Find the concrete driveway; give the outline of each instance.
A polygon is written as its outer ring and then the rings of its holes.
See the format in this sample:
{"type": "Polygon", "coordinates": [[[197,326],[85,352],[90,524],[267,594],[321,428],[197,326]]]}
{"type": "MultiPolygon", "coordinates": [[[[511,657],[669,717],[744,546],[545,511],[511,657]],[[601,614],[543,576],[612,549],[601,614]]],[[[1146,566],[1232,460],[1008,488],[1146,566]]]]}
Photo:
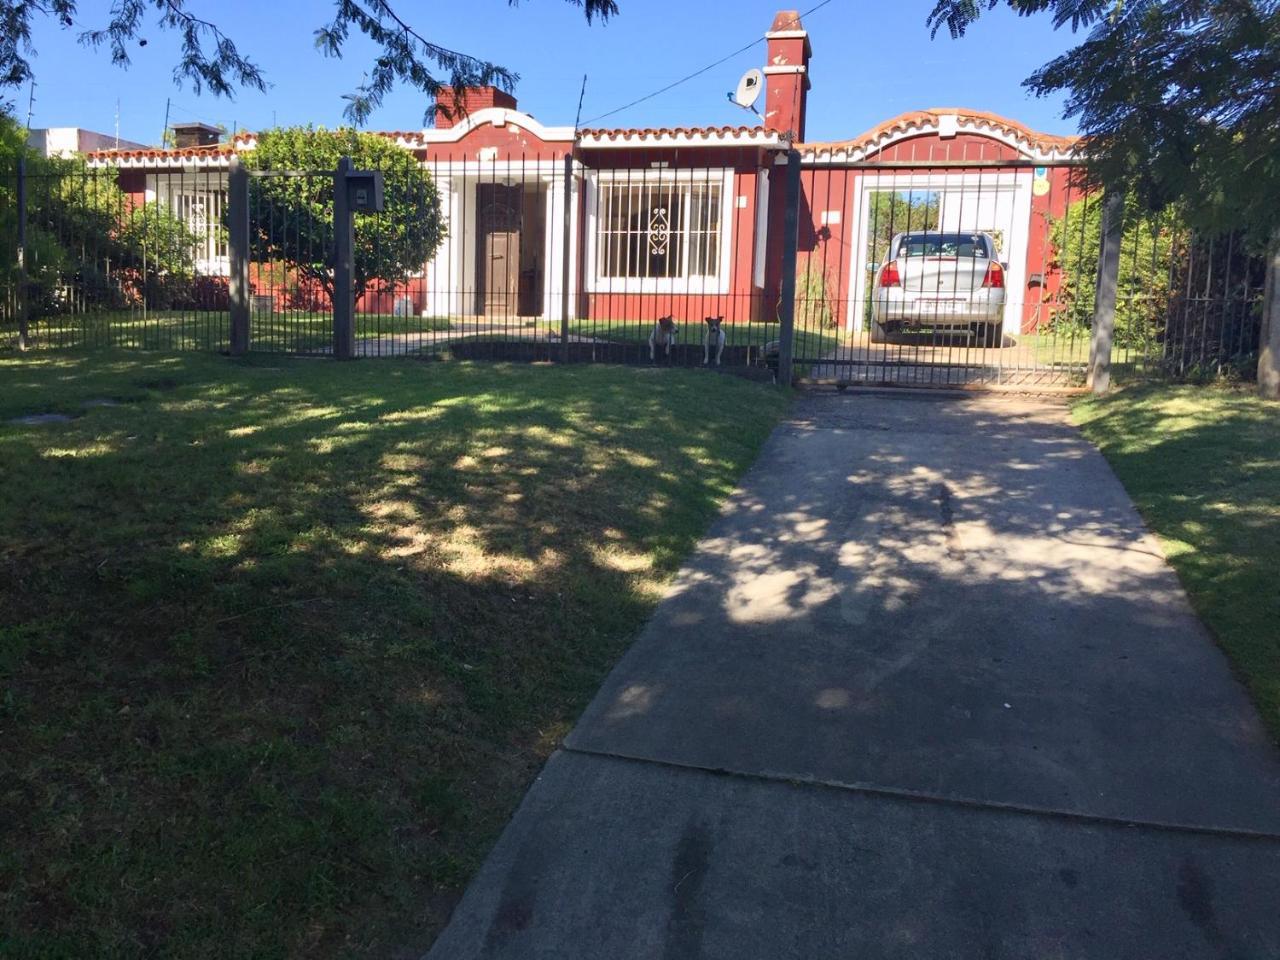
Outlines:
{"type": "Polygon", "coordinates": [[[1018,399],[831,393],[801,398],[646,628],[532,789],[430,955],[439,958],[1136,957],[1280,957],[1280,760],[1225,660],[1192,614],[1182,590],[1107,464],[1070,426],[1063,406],[1018,399]]]}

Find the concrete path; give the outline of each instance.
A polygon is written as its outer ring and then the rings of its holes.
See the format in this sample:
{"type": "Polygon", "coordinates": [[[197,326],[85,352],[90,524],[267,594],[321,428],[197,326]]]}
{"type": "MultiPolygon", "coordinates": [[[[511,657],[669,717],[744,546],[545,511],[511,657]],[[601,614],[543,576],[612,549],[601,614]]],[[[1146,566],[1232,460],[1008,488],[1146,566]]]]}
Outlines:
{"type": "Polygon", "coordinates": [[[429,957],[433,958],[776,958],[881,957],[1118,958],[1280,958],[1280,757],[1106,463],[1069,425],[1064,407],[1021,399],[817,394],[802,398],[637,641],[530,792],[429,957]]]}

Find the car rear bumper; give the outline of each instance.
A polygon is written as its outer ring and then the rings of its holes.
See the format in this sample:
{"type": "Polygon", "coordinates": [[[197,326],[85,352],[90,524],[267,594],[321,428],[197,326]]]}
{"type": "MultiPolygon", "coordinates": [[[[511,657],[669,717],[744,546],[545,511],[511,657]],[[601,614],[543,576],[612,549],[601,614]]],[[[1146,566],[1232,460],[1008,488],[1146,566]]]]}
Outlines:
{"type": "Polygon", "coordinates": [[[918,296],[898,291],[880,293],[873,301],[873,320],[882,326],[905,327],[968,327],[974,324],[987,324],[1000,322],[1003,316],[1004,298],[1002,291],[982,291],[967,299],[953,299],[918,296]]]}

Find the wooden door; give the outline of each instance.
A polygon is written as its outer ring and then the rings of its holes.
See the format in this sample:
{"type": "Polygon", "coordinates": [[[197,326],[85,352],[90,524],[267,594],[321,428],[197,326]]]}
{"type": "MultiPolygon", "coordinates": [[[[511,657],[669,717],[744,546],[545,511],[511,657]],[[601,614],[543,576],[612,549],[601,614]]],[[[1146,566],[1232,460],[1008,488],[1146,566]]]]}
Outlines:
{"type": "Polygon", "coordinates": [[[519,294],[522,222],[522,187],[497,184],[480,184],[477,189],[477,302],[477,311],[486,316],[516,316],[519,308],[519,294]]]}

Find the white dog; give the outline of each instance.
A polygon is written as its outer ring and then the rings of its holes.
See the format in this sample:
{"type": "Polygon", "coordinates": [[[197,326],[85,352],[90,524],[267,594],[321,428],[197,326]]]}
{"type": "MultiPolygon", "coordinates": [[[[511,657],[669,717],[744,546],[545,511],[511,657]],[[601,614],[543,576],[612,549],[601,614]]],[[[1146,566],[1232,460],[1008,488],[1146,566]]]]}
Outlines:
{"type": "Polygon", "coordinates": [[[706,317],[704,321],[707,325],[706,334],[704,340],[704,367],[710,364],[712,350],[715,350],[715,365],[720,365],[726,340],[726,336],[722,326],[724,317],[716,317],[706,317]]]}
{"type": "Polygon", "coordinates": [[[665,354],[668,360],[670,359],[672,345],[676,342],[678,329],[676,322],[671,315],[657,319],[648,340],[650,351],[650,358],[652,363],[656,358],[655,353],[656,347],[661,346],[665,349],[665,354]]]}

